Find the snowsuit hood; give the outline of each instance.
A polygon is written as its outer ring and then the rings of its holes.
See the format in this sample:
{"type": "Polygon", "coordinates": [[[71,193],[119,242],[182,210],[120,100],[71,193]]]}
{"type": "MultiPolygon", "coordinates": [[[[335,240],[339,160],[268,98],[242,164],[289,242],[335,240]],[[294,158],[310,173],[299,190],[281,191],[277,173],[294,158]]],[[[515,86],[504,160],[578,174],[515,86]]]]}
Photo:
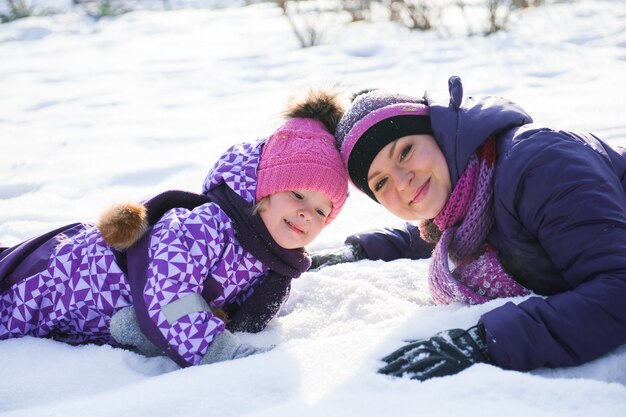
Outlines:
{"type": "Polygon", "coordinates": [[[463,97],[463,86],[459,77],[453,76],[448,80],[449,94],[449,99],[443,100],[426,93],[425,98],[430,110],[431,125],[435,139],[446,159],[453,189],[464,171],[470,158],[486,140],[512,128],[532,123],[532,118],[518,105],[504,98],[489,96],[473,96],[463,97]]]}
{"type": "Polygon", "coordinates": [[[216,188],[223,182],[236,193],[250,204],[256,204],[256,193],[258,176],[257,171],[261,155],[265,140],[259,140],[252,143],[245,143],[234,145],[220,156],[207,175],[202,188],[203,195],[216,188]]]}

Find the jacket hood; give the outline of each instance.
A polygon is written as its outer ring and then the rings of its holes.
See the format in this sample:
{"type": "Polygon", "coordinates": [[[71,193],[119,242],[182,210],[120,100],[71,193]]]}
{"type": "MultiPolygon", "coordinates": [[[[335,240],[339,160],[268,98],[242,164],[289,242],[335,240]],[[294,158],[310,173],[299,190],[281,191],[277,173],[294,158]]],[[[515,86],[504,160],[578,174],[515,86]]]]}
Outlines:
{"type": "Polygon", "coordinates": [[[470,158],[487,139],[498,136],[503,132],[532,122],[532,118],[519,106],[506,99],[493,96],[473,96],[463,97],[463,86],[459,77],[453,76],[448,80],[449,94],[449,100],[438,100],[427,92],[424,97],[430,109],[431,125],[435,139],[447,160],[452,185],[454,189],[459,178],[466,168],[470,158]]]}
{"type": "Polygon", "coordinates": [[[250,143],[243,143],[234,145],[221,155],[212,168],[205,179],[202,190],[203,194],[219,186],[222,182],[251,204],[256,204],[257,174],[257,170],[260,160],[261,154],[265,139],[250,143]]]}

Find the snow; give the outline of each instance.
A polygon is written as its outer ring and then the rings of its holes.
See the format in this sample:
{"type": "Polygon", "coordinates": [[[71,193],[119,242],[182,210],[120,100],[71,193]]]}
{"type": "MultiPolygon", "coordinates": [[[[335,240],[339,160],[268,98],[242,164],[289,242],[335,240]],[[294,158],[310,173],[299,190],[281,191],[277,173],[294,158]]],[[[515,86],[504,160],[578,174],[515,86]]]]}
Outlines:
{"type": "MultiPolygon", "coordinates": [[[[511,23],[511,30],[486,37],[413,32],[385,22],[332,26],[323,45],[301,50],[284,16],[268,2],[245,7],[226,7],[226,1],[206,2],[212,9],[145,10],[96,21],[75,12],[23,19],[0,26],[0,241],[8,245],[76,220],[94,221],[102,210],[114,202],[139,200],[167,189],[199,190],[210,165],[230,144],[265,137],[276,128],[288,97],[318,85],[335,85],[347,93],[369,86],[415,94],[428,90],[445,96],[448,75],[461,75],[467,94],[496,94],[515,100],[540,122],[565,128],[589,130],[614,144],[626,145],[626,5],[623,1],[579,0],[528,10],[511,23]]],[[[388,263],[368,261],[331,267],[299,277],[281,314],[263,333],[240,336],[250,344],[276,347],[267,353],[229,362],[180,370],[166,358],[149,358],[106,346],[71,346],[49,340],[29,338],[0,341],[0,416],[357,416],[361,417],[433,415],[440,416],[626,416],[626,346],[583,366],[526,373],[506,371],[487,365],[477,365],[455,376],[420,382],[377,375],[379,359],[410,339],[429,336],[442,329],[473,326],[481,314],[509,300],[498,300],[479,306],[434,306],[427,290],[427,261],[400,260],[388,263]]],[[[397,224],[398,220],[354,190],[342,213],[310,247],[315,250],[339,245],[347,235],[367,228],[397,224]]],[[[63,8],[66,2],[54,0],[49,7],[63,8]]]]}

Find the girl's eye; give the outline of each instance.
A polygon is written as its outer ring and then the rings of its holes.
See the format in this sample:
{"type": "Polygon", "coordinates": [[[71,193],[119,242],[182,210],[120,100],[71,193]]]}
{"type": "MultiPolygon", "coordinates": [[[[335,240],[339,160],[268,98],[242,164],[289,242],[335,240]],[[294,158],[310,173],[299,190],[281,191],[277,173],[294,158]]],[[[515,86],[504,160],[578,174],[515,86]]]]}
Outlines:
{"type": "Polygon", "coordinates": [[[297,199],[300,200],[304,199],[302,198],[304,197],[300,194],[296,192],[294,192],[292,191],[293,196],[297,199]]]}
{"type": "Polygon", "coordinates": [[[385,185],[387,181],[387,177],[386,177],[384,178],[383,178],[376,183],[374,188],[374,192],[378,192],[385,185]]]}
{"type": "Polygon", "coordinates": [[[413,144],[410,144],[403,148],[403,149],[400,154],[399,159],[400,162],[404,160],[409,154],[412,149],[413,144]]]}
{"type": "Polygon", "coordinates": [[[317,209],[316,211],[318,215],[319,215],[324,218],[327,217],[324,211],[320,209],[317,209]]]}

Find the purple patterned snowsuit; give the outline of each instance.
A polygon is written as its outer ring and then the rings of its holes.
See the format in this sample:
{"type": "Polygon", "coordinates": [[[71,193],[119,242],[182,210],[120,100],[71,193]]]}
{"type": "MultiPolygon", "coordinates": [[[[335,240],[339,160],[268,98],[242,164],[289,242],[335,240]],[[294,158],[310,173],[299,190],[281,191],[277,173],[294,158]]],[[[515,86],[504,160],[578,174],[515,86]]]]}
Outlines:
{"type": "MultiPolygon", "coordinates": [[[[87,342],[117,346],[109,331],[109,322],[115,312],[133,303],[128,279],[113,250],[104,241],[94,224],[80,224],[54,236],[20,266],[30,272],[0,295],[0,340],[24,336],[48,337],[74,344],[87,342]]],[[[204,279],[210,274],[221,286],[221,292],[208,304],[212,307],[222,307],[229,303],[241,302],[251,295],[255,286],[268,273],[268,268],[253,256],[238,243],[232,221],[217,204],[210,202],[190,210],[178,208],[167,211],[150,230],[147,279],[144,289],[144,298],[149,314],[171,347],[190,365],[197,364],[205,353],[213,338],[225,329],[225,323],[209,311],[199,311],[188,314],[170,324],[161,309],[168,304],[185,296],[202,293],[204,279]]],[[[220,159],[208,174],[202,192],[207,192],[223,182],[249,203],[253,203],[256,190],[256,171],[264,141],[233,146],[220,159]]],[[[0,265],[4,255],[0,251],[0,265]]]]}

